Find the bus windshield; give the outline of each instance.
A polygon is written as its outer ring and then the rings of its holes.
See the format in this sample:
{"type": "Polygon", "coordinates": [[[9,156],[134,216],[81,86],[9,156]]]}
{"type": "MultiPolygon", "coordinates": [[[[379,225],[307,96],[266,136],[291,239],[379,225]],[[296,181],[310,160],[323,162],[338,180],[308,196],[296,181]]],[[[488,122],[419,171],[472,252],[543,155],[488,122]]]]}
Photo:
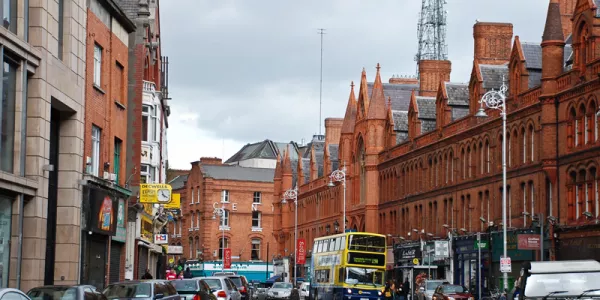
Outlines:
{"type": "Polygon", "coordinates": [[[542,274],[533,274],[526,279],[524,294],[525,298],[540,298],[548,296],[550,298],[567,298],[578,297],[585,292],[583,298],[600,297],[600,291],[598,291],[598,282],[600,282],[600,272],[582,272],[580,273],[564,273],[542,274]]]}
{"type": "Polygon", "coordinates": [[[377,287],[383,285],[383,274],[382,270],[367,268],[348,267],[346,270],[346,284],[358,285],[356,284],[372,285],[377,287]]]}
{"type": "Polygon", "coordinates": [[[348,242],[348,250],[353,251],[378,252],[382,253],[386,251],[385,238],[380,236],[361,235],[357,235],[353,234],[354,235],[349,235],[348,242]]]}

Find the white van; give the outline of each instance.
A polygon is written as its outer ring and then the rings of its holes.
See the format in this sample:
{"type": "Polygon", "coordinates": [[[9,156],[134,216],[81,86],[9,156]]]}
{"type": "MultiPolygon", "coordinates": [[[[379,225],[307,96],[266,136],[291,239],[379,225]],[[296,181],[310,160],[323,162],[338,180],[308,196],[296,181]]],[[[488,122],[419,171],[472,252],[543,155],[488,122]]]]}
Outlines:
{"type": "Polygon", "coordinates": [[[302,282],[300,285],[300,298],[303,299],[309,299],[310,283],[308,282],[302,282]]]}
{"type": "Polygon", "coordinates": [[[524,264],[521,270],[520,277],[519,287],[522,292],[519,295],[518,299],[522,300],[536,298],[548,299],[557,298],[563,299],[568,298],[596,298],[600,296],[600,291],[599,287],[600,279],[600,262],[593,260],[579,260],[575,261],[560,261],[538,262],[531,262],[524,264]]]}

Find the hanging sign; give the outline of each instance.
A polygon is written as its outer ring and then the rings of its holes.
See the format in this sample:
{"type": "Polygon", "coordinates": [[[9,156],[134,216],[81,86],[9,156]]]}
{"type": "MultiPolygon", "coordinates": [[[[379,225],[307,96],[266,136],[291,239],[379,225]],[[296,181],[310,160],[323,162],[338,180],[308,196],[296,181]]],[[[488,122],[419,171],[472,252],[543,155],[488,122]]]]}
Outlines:
{"type": "Polygon", "coordinates": [[[231,249],[229,248],[225,248],[224,251],[224,269],[230,269],[231,267],[231,249]]]}
{"type": "Polygon", "coordinates": [[[305,239],[301,238],[297,240],[297,264],[305,264],[306,262],[306,243],[305,239]]]}

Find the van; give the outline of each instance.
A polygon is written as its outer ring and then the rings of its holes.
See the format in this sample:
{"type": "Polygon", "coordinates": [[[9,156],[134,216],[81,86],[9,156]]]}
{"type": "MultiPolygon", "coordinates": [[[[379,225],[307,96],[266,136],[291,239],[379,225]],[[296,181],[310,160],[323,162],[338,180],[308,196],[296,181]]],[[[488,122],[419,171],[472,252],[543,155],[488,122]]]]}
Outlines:
{"type": "Polygon", "coordinates": [[[300,298],[303,299],[309,299],[310,293],[309,295],[310,287],[310,283],[308,282],[302,282],[300,285],[299,289],[300,293],[300,298]]]}
{"type": "Polygon", "coordinates": [[[535,298],[551,299],[554,298],[592,298],[600,296],[600,291],[598,288],[598,282],[600,282],[600,262],[593,260],[575,260],[573,261],[528,262],[524,264],[520,272],[520,276],[518,280],[518,286],[521,291],[518,296],[519,300],[535,298]]]}

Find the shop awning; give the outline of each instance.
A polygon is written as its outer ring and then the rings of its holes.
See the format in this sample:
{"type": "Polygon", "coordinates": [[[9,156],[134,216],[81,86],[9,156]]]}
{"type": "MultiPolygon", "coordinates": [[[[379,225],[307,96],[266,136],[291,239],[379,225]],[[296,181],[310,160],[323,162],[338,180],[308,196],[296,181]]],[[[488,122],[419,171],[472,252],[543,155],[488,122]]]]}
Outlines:
{"type": "Polygon", "coordinates": [[[274,283],[282,277],[280,275],[276,275],[272,277],[267,280],[266,283],[274,283]]]}

